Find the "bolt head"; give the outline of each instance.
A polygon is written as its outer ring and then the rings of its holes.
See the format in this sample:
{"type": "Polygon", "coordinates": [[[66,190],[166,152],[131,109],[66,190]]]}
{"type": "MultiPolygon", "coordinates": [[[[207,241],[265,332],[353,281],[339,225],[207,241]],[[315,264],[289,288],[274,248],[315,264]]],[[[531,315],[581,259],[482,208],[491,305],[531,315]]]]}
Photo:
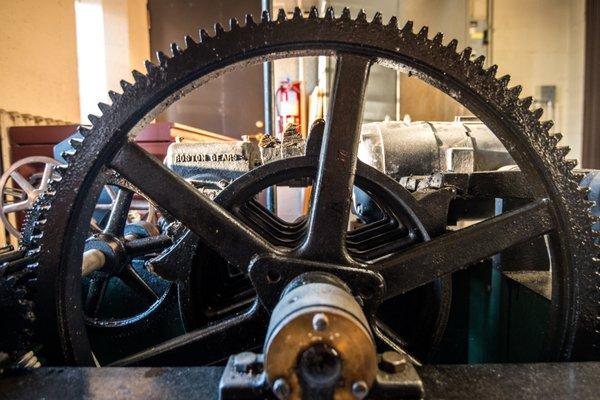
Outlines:
{"type": "Polygon", "coordinates": [[[288,398],[291,392],[290,386],[289,385],[286,381],[286,380],[282,378],[279,378],[273,383],[272,390],[276,397],[280,400],[284,400],[288,398]]]}
{"type": "Polygon", "coordinates": [[[328,328],[329,322],[328,317],[323,313],[316,313],[313,317],[312,322],[312,326],[314,330],[320,332],[324,331],[328,328]]]}
{"type": "Polygon", "coordinates": [[[407,359],[404,355],[394,351],[389,351],[383,353],[381,357],[381,361],[380,366],[383,371],[390,373],[397,373],[402,372],[405,368],[407,363],[407,359]]]}
{"type": "Polygon", "coordinates": [[[352,394],[356,399],[360,400],[364,399],[367,395],[369,391],[368,384],[364,381],[357,381],[353,383],[351,388],[352,394]]]}

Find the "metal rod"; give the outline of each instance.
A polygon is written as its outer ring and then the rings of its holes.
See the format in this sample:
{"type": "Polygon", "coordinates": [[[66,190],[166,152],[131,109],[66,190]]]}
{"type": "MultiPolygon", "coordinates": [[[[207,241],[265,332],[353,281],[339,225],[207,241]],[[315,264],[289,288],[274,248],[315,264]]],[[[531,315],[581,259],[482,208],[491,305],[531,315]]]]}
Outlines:
{"type": "Polygon", "coordinates": [[[105,255],[100,250],[92,249],[87,251],[83,254],[82,271],[82,275],[83,277],[87,276],[93,272],[102,268],[106,261],[105,255]]]}
{"type": "MultiPolygon", "coordinates": [[[[263,62],[263,91],[264,113],[264,133],[267,135],[274,135],[274,109],[273,86],[274,75],[273,72],[273,62],[263,62]]],[[[266,208],[272,212],[276,212],[276,187],[271,186],[266,189],[266,208]]],[[[262,9],[272,13],[272,2],[269,0],[262,0],[262,9]]]]}

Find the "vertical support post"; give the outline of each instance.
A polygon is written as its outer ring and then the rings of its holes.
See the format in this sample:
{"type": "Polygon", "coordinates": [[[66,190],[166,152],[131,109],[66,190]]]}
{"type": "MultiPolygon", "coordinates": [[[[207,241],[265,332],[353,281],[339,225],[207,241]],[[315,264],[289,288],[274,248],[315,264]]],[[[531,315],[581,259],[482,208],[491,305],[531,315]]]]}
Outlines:
{"type": "MultiPolygon", "coordinates": [[[[273,86],[273,62],[268,61],[263,63],[263,91],[264,113],[264,133],[267,135],[274,135],[274,109],[273,86]]],[[[276,213],[276,186],[271,186],[266,189],[266,208],[271,212],[276,213]]],[[[272,4],[271,0],[262,0],[262,9],[272,13],[272,4]]]]}

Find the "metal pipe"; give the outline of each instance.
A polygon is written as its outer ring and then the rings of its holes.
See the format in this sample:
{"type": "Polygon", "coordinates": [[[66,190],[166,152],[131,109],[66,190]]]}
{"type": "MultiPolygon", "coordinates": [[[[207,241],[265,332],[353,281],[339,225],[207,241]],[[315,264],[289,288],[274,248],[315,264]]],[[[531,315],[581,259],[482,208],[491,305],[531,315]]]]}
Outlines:
{"type": "MultiPolygon", "coordinates": [[[[274,75],[273,72],[273,62],[263,62],[263,91],[264,113],[264,133],[267,135],[274,135],[274,109],[273,86],[274,75]]],[[[272,212],[276,212],[276,187],[271,186],[265,189],[266,199],[266,208],[272,212]]],[[[262,9],[272,13],[272,2],[269,0],[262,0],[262,9]]]]}
{"type": "MultiPolygon", "coordinates": [[[[274,131],[273,127],[274,123],[274,111],[273,88],[273,62],[263,62],[263,91],[264,113],[264,128],[265,134],[269,134],[273,135],[274,131]]],[[[262,9],[272,13],[272,2],[269,0],[262,0],[262,9]]]]}

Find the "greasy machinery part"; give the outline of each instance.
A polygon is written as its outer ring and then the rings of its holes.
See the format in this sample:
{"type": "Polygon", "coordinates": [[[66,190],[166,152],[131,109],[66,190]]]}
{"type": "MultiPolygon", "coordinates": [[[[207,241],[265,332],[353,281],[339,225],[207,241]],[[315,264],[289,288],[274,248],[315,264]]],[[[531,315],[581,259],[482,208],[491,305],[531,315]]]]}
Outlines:
{"type": "Polygon", "coordinates": [[[317,399],[335,398],[354,400],[353,385],[363,386],[365,394],[369,391],[375,379],[377,368],[377,360],[374,341],[368,322],[360,306],[352,296],[348,287],[333,275],[318,273],[308,273],[298,277],[287,286],[272,314],[267,332],[264,350],[264,368],[270,385],[284,385],[288,387],[290,399],[310,398],[317,399]]]}
{"type": "MultiPolygon", "coordinates": [[[[147,75],[134,70],[134,83],[122,82],[123,94],[111,92],[112,105],[101,104],[102,117],[91,116],[92,129],[80,129],[84,138],[66,158],[70,166],[58,169],[61,177],[50,184],[47,196],[40,196],[37,207],[42,207],[33,246],[38,261],[28,266],[34,276],[28,296],[35,300],[40,339],[49,360],[54,363],[92,364],[80,301],[81,257],[94,202],[102,186],[96,179],[106,167],[115,170],[196,234],[226,260],[243,271],[272,259],[292,270],[319,270],[357,279],[347,283],[355,295],[364,291],[374,307],[378,300],[396,296],[532,238],[547,234],[553,257],[553,298],[545,348],[547,359],[596,359],[600,350],[598,309],[599,299],[596,252],[592,236],[589,205],[572,172],[575,163],[564,158],[568,151],[557,147],[560,136],[548,134],[552,124],[540,122],[541,110],[530,111],[531,98],[519,99],[521,87],[507,88],[509,77],[495,78],[496,66],[484,70],[482,56],[472,61],[470,48],[457,54],[455,39],[444,46],[441,33],[430,39],[426,27],[414,34],[411,21],[400,30],[394,17],[385,26],[379,13],[369,22],[362,11],[353,20],[346,8],[338,19],[330,8],[321,19],[315,7],[306,19],[298,8],[290,20],[282,9],[273,21],[265,11],[259,24],[248,15],[243,26],[233,19],[227,32],[218,24],[212,37],[202,30],[199,43],[187,36],[185,50],[173,44],[171,57],[159,53],[160,65],[147,62],[147,75]],[[131,141],[137,132],[179,98],[224,72],[278,58],[321,54],[336,55],[338,60],[311,208],[308,235],[296,252],[282,251],[254,233],[225,210],[201,194],[131,141]],[[480,118],[503,143],[530,183],[535,201],[513,211],[432,240],[370,265],[349,258],[345,238],[358,143],[361,105],[371,63],[378,62],[409,72],[453,97],[480,118]]],[[[145,359],[177,358],[182,352],[209,353],[216,358],[257,345],[255,337],[239,333],[257,330],[264,320],[263,306],[254,304],[248,311],[156,346],[131,360],[143,364],[145,359]],[[236,348],[218,348],[218,343],[232,344],[236,348]]]]}
{"type": "Polygon", "coordinates": [[[4,172],[0,178],[0,218],[6,229],[10,234],[18,239],[22,238],[18,228],[9,220],[8,214],[19,212],[24,212],[31,208],[41,193],[45,191],[47,187],[55,166],[61,164],[53,158],[42,156],[32,156],[20,160],[14,163],[4,172]],[[23,167],[29,165],[38,165],[43,164],[43,172],[37,187],[22,175],[18,170],[23,167]],[[8,187],[10,178],[19,187],[8,187]],[[7,195],[16,200],[10,203],[6,203],[6,197],[7,195]]]}

